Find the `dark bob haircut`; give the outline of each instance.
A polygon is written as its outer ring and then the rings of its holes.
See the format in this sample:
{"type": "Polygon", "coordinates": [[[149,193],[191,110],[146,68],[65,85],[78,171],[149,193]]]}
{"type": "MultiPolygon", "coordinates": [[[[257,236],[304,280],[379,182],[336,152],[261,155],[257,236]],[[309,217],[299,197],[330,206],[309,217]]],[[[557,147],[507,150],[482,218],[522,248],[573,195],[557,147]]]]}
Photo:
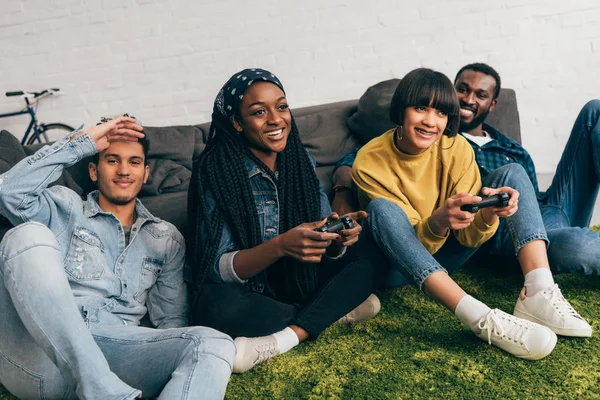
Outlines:
{"type": "Polygon", "coordinates": [[[448,115],[448,122],[444,134],[449,137],[453,137],[457,135],[459,127],[459,112],[460,108],[458,98],[452,82],[442,73],[426,68],[418,68],[408,73],[399,83],[396,89],[390,105],[390,118],[392,122],[398,125],[402,124],[404,120],[405,109],[408,107],[432,107],[445,113],[448,115]]]}

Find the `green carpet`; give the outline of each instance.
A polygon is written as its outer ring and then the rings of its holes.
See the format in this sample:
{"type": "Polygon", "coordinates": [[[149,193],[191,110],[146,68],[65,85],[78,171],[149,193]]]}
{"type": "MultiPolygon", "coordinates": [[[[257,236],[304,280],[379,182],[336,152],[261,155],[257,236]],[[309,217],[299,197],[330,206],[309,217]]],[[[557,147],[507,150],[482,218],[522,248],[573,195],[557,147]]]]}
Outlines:
{"type": "MultiPolygon", "coordinates": [[[[382,303],[382,313],[368,322],[347,326],[333,326],[326,330],[318,341],[302,344],[291,351],[256,367],[247,374],[232,376],[227,393],[227,399],[440,399],[462,399],[497,398],[520,399],[540,398],[581,399],[600,398],[600,277],[558,275],[555,279],[570,302],[592,325],[596,335],[588,339],[559,338],[554,352],[545,359],[531,362],[518,359],[481,341],[461,326],[454,316],[439,305],[425,297],[412,287],[377,292],[382,303]]],[[[522,284],[522,277],[517,273],[474,267],[469,267],[452,275],[466,291],[490,305],[511,313],[522,284]]],[[[14,399],[0,385],[0,399],[14,399]]]]}

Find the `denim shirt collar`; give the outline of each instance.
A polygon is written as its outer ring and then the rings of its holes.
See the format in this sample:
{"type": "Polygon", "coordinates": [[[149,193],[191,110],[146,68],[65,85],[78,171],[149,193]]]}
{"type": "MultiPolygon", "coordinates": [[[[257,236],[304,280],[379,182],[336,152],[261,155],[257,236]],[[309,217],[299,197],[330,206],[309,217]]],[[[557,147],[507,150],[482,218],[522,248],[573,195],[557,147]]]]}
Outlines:
{"type": "MultiPolygon", "coordinates": [[[[85,217],[93,217],[99,214],[107,214],[100,207],[98,203],[98,191],[96,190],[88,193],[87,199],[84,203],[84,208],[83,212],[85,217]]],[[[158,218],[153,216],[141,202],[137,197],[136,202],[135,210],[139,220],[149,220],[157,223],[162,221],[158,218]]]]}
{"type": "MultiPolygon", "coordinates": [[[[271,178],[269,174],[261,169],[250,157],[246,156],[244,158],[245,169],[246,168],[248,175],[249,178],[252,178],[257,175],[262,174],[262,176],[267,178],[271,181],[271,178]]],[[[277,170],[275,173],[276,177],[278,175],[277,170]]]]}

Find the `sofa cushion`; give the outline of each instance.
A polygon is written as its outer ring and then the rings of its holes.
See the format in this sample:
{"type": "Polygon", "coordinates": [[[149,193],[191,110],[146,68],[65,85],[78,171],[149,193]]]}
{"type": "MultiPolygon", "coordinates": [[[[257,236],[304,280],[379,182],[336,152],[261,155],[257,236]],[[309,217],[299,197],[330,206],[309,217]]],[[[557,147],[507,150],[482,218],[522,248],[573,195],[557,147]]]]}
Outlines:
{"type": "Polygon", "coordinates": [[[188,126],[154,127],[144,127],[144,132],[150,143],[150,147],[148,155],[148,159],[163,159],[170,160],[191,170],[192,166],[192,157],[194,152],[196,136],[202,136],[201,132],[196,126],[188,126]]]}
{"type": "Polygon", "coordinates": [[[168,159],[149,159],[148,164],[150,167],[150,175],[147,181],[143,186],[141,191],[140,196],[148,196],[181,191],[187,191],[191,177],[191,170],[168,159]]]}
{"type": "Polygon", "coordinates": [[[202,132],[198,127],[191,126],[151,127],[144,127],[144,132],[150,143],[148,158],[148,163],[150,167],[150,176],[147,182],[143,187],[140,196],[148,196],[187,190],[191,176],[192,163],[196,142],[202,138],[202,132]]]}
{"type": "Polygon", "coordinates": [[[2,161],[2,164],[0,164],[0,174],[6,172],[7,170],[26,156],[25,152],[22,146],[17,138],[9,132],[3,129],[0,133],[0,149],[3,149],[0,153],[0,161],[2,161]]]}
{"type": "Polygon", "coordinates": [[[332,165],[338,162],[341,157],[349,151],[359,146],[354,136],[350,135],[346,127],[345,122],[353,110],[350,108],[340,108],[327,110],[295,118],[295,121],[299,131],[301,139],[304,145],[310,152],[314,156],[318,166],[332,165]]]}
{"type": "Polygon", "coordinates": [[[490,113],[485,122],[497,129],[505,135],[521,143],[520,121],[515,91],[512,89],[502,88],[497,99],[497,105],[494,110],[490,113]]]}
{"type": "Polygon", "coordinates": [[[200,135],[196,137],[195,147],[194,150],[193,159],[195,159],[203,152],[206,145],[207,140],[211,122],[207,122],[205,123],[194,126],[199,129],[200,135]]]}
{"type": "MultiPolygon", "coordinates": [[[[2,174],[10,169],[16,162],[25,157],[25,154],[20,143],[15,136],[3,129],[0,133],[0,149],[3,149],[0,153],[0,174],[2,174]]],[[[8,228],[12,226],[6,217],[2,214],[0,209],[0,233],[4,233],[8,228]]]]}
{"type": "Polygon", "coordinates": [[[187,199],[188,201],[187,191],[179,191],[181,192],[165,193],[159,196],[141,196],[140,200],[149,211],[155,216],[165,220],[173,224],[181,233],[185,235],[187,231],[188,222],[187,211],[187,199]]]}
{"type": "Polygon", "coordinates": [[[389,106],[394,93],[400,79],[392,79],[380,82],[368,88],[366,92],[359,99],[357,111],[347,121],[348,129],[354,134],[363,145],[372,139],[379,136],[384,132],[396,126],[389,118],[389,106]]]}

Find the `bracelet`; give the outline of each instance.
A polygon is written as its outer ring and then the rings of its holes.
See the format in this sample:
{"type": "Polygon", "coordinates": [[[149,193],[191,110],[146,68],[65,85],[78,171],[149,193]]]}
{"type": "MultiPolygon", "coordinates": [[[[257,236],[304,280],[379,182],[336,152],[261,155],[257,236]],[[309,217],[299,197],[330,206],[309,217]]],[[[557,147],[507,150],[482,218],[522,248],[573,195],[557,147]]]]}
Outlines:
{"type": "Polygon", "coordinates": [[[335,194],[336,193],[341,190],[348,190],[352,191],[352,188],[346,185],[340,184],[333,186],[332,190],[335,194]]]}

